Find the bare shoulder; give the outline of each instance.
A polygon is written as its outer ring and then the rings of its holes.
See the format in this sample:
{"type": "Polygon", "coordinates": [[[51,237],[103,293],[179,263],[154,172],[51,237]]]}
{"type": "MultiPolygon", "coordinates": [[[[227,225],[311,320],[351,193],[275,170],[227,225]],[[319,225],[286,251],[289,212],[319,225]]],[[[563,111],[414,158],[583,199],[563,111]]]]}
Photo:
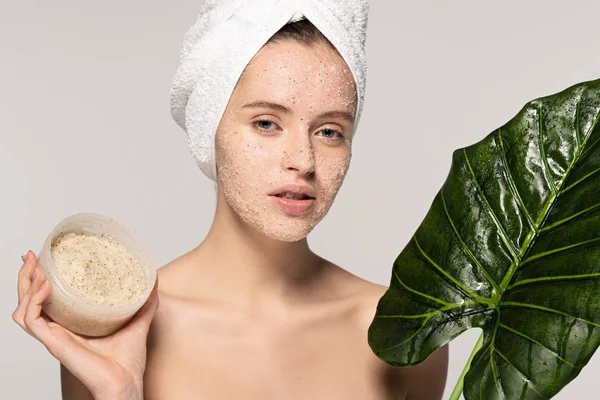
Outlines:
{"type": "MultiPolygon", "coordinates": [[[[417,365],[409,367],[398,367],[390,365],[382,361],[382,380],[391,393],[404,393],[412,400],[425,400],[442,399],[447,376],[449,353],[448,343],[434,352],[424,361],[417,365]]],[[[362,304],[364,304],[363,321],[367,330],[373,320],[379,301],[389,287],[365,281],[361,282],[362,304]]]]}
{"type": "Polygon", "coordinates": [[[159,281],[159,292],[162,287],[163,294],[168,293],[170,288],[179,284],[184,280],[186,274],[182,272],[190,268],[190,262],[194,250],[192,250],[171,261],[158,269],[157,273],[159,281]]]}
{"type": "Polygon", "coordinates": [[[172,260],[158,269],[157,272],[158,282],[159,280],[158,291],[159,297],[161,302],[174,302],[178,303],[186,300],[188,294],[195,292],[194,283],[190,278],[194,276],[197,265],[196,254],[197,249],[193,249],[188,252],[172,260]]]}
{"type": "Polygon", "coordinates": [[[148,346],[153,351],[163,336],[177,326],[176,324],[180,321],[185,320],[193,310],[191,307],[192,302],[186,299],[185,293],[189,291],[190,283],[188,278],[194,265],[191,261],[191,251],[173,260],[161,267],[157,270],[158,286],[158,293],[160,304],[151,325],[148,346]]]}

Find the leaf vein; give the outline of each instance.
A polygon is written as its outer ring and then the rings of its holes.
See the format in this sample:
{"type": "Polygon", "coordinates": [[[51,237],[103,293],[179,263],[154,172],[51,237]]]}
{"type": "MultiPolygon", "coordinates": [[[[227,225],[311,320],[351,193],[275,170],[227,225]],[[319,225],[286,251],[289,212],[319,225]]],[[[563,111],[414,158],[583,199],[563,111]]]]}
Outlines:
{"type": "Polygon", "coordinates": [[[511,289],[515,287],[532,283],[537,283],[547,281],[552,282],[556,281],[571,280],[575,280],[579,279],[584,280],[590,278],[600,277],[600,273],[592,273],[590,274],[568,275],[551,276],[526,279],[517,282],[507,288],[507,289],[511,289]]]}
{"type": "Polygon", "coordinates": [[[403,341],[396,344],[392,346],[379,350],[381,352],[387,351],[400,346],[405,343],[410,341],[414,337],[421,331],[431,317],[425,319],[424,320],[420,327],[408,338],[403,341]]]}
{"type": "Polygon", "coordinates": [[[511,367],[524,379],[528,382],[526,383],[529,384],[534,392],[541,398],[544,399],[544,395],[543,397],[538,391],[533,384],[533,382],[523,373],[510,362],[507,357],[504,356],[501,352],[496,349],[495,352],[511,367]]]}
{"type": "Polygon", "coordinates": [[[444,210],[448,220],[451,225],[456,237],[459,241],[463,250],[467,255],[473,261],[477,267],[481,271],[491,284],[498,293],[502,293],[502,291],[499,287],[495,281],[490,275],[487,270],[483,267],[470,250],[462,238],[455,225],[449,213],[443,192],[441,189],[440,192],[443,204],[444,210]]]}
{"type": "Polygon", "coordinates": [[[536,340],[519,331],[512,328],[506,325],[501,323],[500,327],[513,333],[520,336],[529,341],[537,345],[551,353],[557,358],[566,364],[574,368],[579,368],[569,362],[557,353],[554,351],[545,346],[536,340]]]}
{"type": "Polygon", "coordinates": [[[496,388],[499,394],[504,398],[504,393],[501,387],[500,382],[498,378],[498,375],[495,368],[496,364],[494,360],[494,349],[490,354],[490,358],[489,363],[492,371],[492,375],[495,383],[496,388]]]}
{"type": "Polygon", "coordinates": [[[582,158],[590,151],[599,143],[600,143],[600,138],[599,138],[589,146],[586,150],[581,153],[580,157],[582,158]]]}
{"type": "Polygon", "coordinates": [[[531,229],[537,231],[538,228],[529,212],[525,206],[525,205],[516,186],[516,183],[509,168],[501,133],[501,127],[498,130],[498,137],[500,145],[501,155],[507,180],[512,193],[530,225],[531,229]]]}
{"type": "Polygon", "coordinates": [[[545,252],[539,253],[529,258],[521,264],[521,266],[537,259],[568,250],[572,248],[579,247],[587,244],[596,242],[600,241],[600,237],[593,239],[589,240],[558,248],[550,250],[545,252]]]}
{"type": "Polygon", "coordinates": [[[600,327],[600,324],[578,317],[572,315],[561,311],[546,307],[535,305],[534,304],[515,302],[508,301],[503,303],[500,305],[504,306],[533,309],[541,311],[553,313],[566,316],[575,319],[593,326],[600,327]]]}
{"type": "Polygon", "coordinates": [[[468,156],[466,152],[466,148],[463,148],[463,152],[470,172],[473,178],[477,190],[486,206],[486,208],[495,224],[503,241],[513,256],[513,257],[517,257],[516,246],[511,242],[503,228],[498,218],[493,210],[490,205],[477,180],[474,172],[470,163],[468,156]]]}
{"type": "MultiPolygon", "coordinates": [[[[594,129],[600,119],[600,111],[596,116],[590,128],[583,141],[575,152],[562,180],[560,181],[558,186],[559,190],[568,178],[573,167],[581,157],[583,151],[591,135],[590,134],[594,129]]],[[[577,132],[580,132],[579,120],[580,118],[580,108],[583,97],[583,92],[585,92],[585,88],[580,95],[580,98],[577,104],[576,111],[576,126],[577,132]]]]}
{"type": "Polygon", "coordinates": [[[538,122],[539,126],[539,135],[538,135],[540,150],[540,154],[542,161],[542,168],[545,178],[551,189],[552,193],[556,193],[557,189],[554,180],[549,175],[550,169],[547,161],[547,157],[545,151],[544,143],[543,122],[543,107],[541,103],[538,112],[539,118],[538,122]]]}
{"type": "Polygon", "coordinates": [[[394,268],[392,271],[398,282],[406,289],[412,293],[416,294],[417,295],[428,299],[443,305],[447,306],[452,303],[447,302],[435,297],[428,295],[410,287],[403,282],[398,275],[395,270],[394,268]]]}
{"type": "MultiPolygon", "coordinates": [[[[395,314],[385,315],[376,315],[375,318],[418,318],[431,317],[437,314],[444,313],[451,310],[459,308],[463,308],[467,306],[473,304],[477,303],[474,301],[470,300],[460,304],[458,303],[450,304],[446,307],[438,309],[434,309],[433,311],[427,313],[410,315],[395,314]]],[[[477,312],[471,313],[472,314],[466,313],[460,315],[471,315],[479,313],[484,311],[478,309],[477,312]]],[[[488,309],[483,309],[484,310],[488,309]]]]}
{"type": "Polygon", "coordinates": [[[600,172],[600,168],[597,168],[597,169],[591,172],[584,176],[580,179],[567,187],[561,191],[561,194],[563,194],[568,191],[572,189],[574,187],[578,185],[582,182],[586,180],[590,177],[594,175],[599,172],[600,172]]]}
{"type": "Polygon", "coordinates": [[[576,155],[579,151],[581,131],[580,126],[580,107],[583,97],[583,93],[584,89],[580,95],[580,96],[577,102],[575,112],[575,140],[576,144],[575,149],[575,153],[576,155]]]}
{"type": "Polygon", "coordinates": [[[459,281],[455,278],[449,274],[443,269],[423,251],[416,237],[417,236],[413,236],[414,241],[422,255],[428,260],[430,264],[449,280],[453,282],[458,289],[466,294],[468,294],[471,298],[475,299],[479,302],[485,304],[489,302],[489,300],[480,296],[471,290],[466,287],[459,281]]]}
{"type": "Polygon", "coordinates": [[[481,355],[474,364],[472,362],[472,366],[471,369],[474,369],[485,356],[488,351],[491,347],[491,341],[490,344],[483,350],[481,355]]]}
{"type": "Polygon", "coordinates": [[[561,225],[577,217],[599,207],[600,207],[600,203],[596,204],[570,216],[554,223],[541,229],[540,232],[544,232],[555,228],[556,227],[561,225]]]}
{"type": "MultiPolygon", "coordinates": [[[[419,333],[424,327],[431,318],[439,313],[435,314],[435,313],[431,315],[433,316],[426,317],[418,330],[417,330],[407,339],[394,345],[384,349],[380,350],[381,352],[390,350],[399,346],[409,341],[419,333]]],[[[477,312],[472,312],[468,315],[474,315],[490,311],[490,309],[480,309],[482,310],[477,310],[477,312]]]]}

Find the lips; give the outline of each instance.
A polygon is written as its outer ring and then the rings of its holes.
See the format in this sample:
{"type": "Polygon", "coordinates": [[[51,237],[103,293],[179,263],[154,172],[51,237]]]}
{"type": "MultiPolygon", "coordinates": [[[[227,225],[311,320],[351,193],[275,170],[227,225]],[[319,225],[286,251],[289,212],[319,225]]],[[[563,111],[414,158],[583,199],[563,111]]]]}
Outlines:
{"type": "Polygon", "coordinates": [[[297,215],[305,213],[311,209],[315,200],[313,188],[303,185],[291,184],[280,187],[269,194],[269,195],[277,206],[283,211],[288,214],[297,215]]]}
{"type": "Polygon", "coordinates": [[[274,196],[282,198],[286,198],[290,199],[299,200],[315,199],[314,190],[310,187],[305,185],[293,184],[289,184],[280,187],[269,193],[270,196],[274,196]]]}
{"type": "Polygon", "coordinates": [[[287,199],[296,200],[305,200],[312,199],[312,198],[304,194],[298,194],[291,192],[285,192],[274,195],[274,196],[287,199]]]}

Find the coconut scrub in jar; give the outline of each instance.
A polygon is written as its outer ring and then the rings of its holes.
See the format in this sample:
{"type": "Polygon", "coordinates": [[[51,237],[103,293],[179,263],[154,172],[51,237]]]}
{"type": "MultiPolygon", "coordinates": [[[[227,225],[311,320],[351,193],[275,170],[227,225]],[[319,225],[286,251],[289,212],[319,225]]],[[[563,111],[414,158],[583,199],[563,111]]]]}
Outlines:
{"type": "Polygon", "coordinates": [[[72,332],[89,336],[105,336],[115,332],[129,321],[147,300],[154,285],[156,277],[156,272],[151,255],[133,231],[111,218],[97,214],[76,214],[60,222],[48,236],[39,257],[39,265],[52,285],[52,291],[43,304],[43,310],[54,321],[72,332]]]}

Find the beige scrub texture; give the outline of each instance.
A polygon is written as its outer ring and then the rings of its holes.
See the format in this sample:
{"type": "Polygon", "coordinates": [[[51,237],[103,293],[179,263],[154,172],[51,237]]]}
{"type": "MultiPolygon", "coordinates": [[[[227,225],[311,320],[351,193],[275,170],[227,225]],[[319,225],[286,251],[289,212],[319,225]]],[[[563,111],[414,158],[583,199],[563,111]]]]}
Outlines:
{"type": "Polygon", "coordinates": [[[347,173],[351,158],[351,138],[357,101],[354,78],[345,61],[333,50],[322,44],[310,46],[290,41],[264,46],[247,66],[234,91],[217,130],[215,145],[218,183],[227,203],[243,221],[272,239],[291,242],[304,239],[324,217],[333,203],[347,173]],[[268,194],[284,184],[301,184],[314,188],[315,200],[311,209],[303,215],[288,215],[276,206],[268,194]],[[260,101],[281,104],[292,112],[262,107],[243,107],[248,104],[260,101]],[[336,116],[319,117],[322,113],[342,111],[336,116]],[[350,120],[343,118],[342,114],[350,115],[350,120]]]}
{"type": "Polygon", "coordinates": [[[133,302],[142,297],[146,289],[146,277],[136,258],[128,248],[119,242],[113,237],[106,235],[94,235],[70,232],[58,237],[51,243],[51,253],[53,261],[62,278],[75,290],[86,298],[96,303],[114,306],[133,302]]]}

